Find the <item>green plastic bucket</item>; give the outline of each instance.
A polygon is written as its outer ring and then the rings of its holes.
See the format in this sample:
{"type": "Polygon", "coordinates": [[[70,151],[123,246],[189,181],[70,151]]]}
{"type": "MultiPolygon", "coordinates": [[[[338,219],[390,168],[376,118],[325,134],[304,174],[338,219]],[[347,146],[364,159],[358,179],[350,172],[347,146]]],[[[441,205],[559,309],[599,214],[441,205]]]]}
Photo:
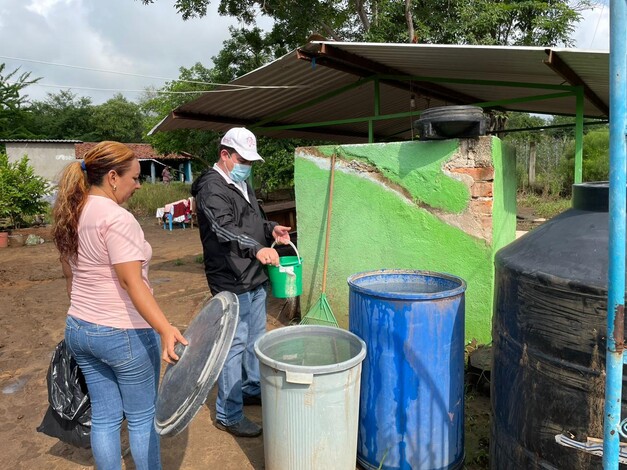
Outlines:
{"type": "MultiPolygon", "coordinates": [[[[279,258],[279,266],[268,265],[268,273],[272,289],[272,293],[275,298],[291,298],[301,295],[302,291],[302,260],[295,246],[290,241],[290,244],[296,253],[296,256],[283,256],[279,258]]],[[[274,247],[275,243],[271,246],[274,247]]]]}

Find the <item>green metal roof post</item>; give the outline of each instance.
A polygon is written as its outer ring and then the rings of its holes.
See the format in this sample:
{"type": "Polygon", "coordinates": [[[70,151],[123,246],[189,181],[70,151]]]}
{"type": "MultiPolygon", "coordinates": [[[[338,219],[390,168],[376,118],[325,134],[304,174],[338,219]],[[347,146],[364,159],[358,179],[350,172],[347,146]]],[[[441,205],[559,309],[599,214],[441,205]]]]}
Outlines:
{"type": "MultiPolygon", "coordinates": [[[[380,83],[378,78],[375,78],[373,83],[374,89],[374,116],[380,116],[380,83]]],[[[374,143],[374,121],[371,119],[368,120],[369,143],[374,143]]]]}
{"type": "Polygon", "coordinates": [[[575,137],[575,159],[574,182],[577,184],[582,182],[582,175],[583,145],[583,131],[584,109],[584,96],[583,87],[578,87],[576,95],[576,114],[575,137]]]}

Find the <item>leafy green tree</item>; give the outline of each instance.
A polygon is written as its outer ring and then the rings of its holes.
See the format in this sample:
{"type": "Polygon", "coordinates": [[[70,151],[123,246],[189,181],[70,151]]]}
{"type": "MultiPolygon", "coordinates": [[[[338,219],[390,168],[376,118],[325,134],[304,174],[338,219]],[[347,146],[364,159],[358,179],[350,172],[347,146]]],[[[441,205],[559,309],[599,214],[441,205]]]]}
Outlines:
{"type": "Polygon", "coordinates": [[[34,138],[49,139],[73,139],[87,141],[116,140],[127,143],[141,142],[144,129],[144,116],[139,105],[129,101],[119,93],[106,102],[100,105],[93,105],[89,97],[80,97],[68,90],[63,90],[57,93],[48,93],[46,99],[42,101],[34,101],[28,109],[27,127],[34,138]]]}
{"type": "Polygon", "coordinates": [[[33,133],[47,139],[73,139],[87,141],[95,140],[96,135],[92,126],[93,107],[90,97],[80,97],[68,90],[63,90],[57,93],[48,93],[45,101],[34,101],[29,109],[32,115],[33,133]]]}
{"type": "Polygon", "coordinates": [[[291,139],[284,139],[280,140],[261,137],[258,140],[258,148],[259,152],[264,158],[264,163],[254,166],[254,170],[255,188],[261,191],[262,195],[269,193],[278,189],[285,189],[293,187],[294,169],[294,150],[302,141],[291,139]]]}
{"type": "Polygon", "coordinates": [[[14,70],[8,73],[4,73],[5,67],[5,63],[0,63],[0,138],[6,139],[25,138],[32,137],[32,133],[28,131],[27,126],[28,117],[25,108],[28,103],[28,96],[23,94],[23,90],[28,86],[37,82],[41,78],[30,79],[31,72],[24,72],[18,75],[19,69],[14,70]]]}
{"type": "Polygon", "coordinates": [[[607,181],[609,178],[609,149],[610,143],[609,128],[592,130],[584,136],[583,147],[583,176],[585,181],[607,181]]]}
{"type": "Polygon", "coordinates": [[[467,32],[462,39],[463,43],[476,44],[482,44],[534,46],[572,46],[573,42],[571,36],[577,23],[581,18],[581,11],[590,6],[591,2],[586,0],[573,2],[567,1],[542,1],[482,0],[474,2],[466,2],[462,1],[457,2],[459,17],[452,19],[467,28],[467,32]]]}
{"type": "MultiPolygon", "coordinates": [[[[146,133],[175,108],[199,96],[204,92],[213,90],[214,74],[212,70],[206,68],[199,62],[190,68],[180,67],[179,80],[166,83],[162,89],[149,91],[140,99],[140,107],[147,117],[144,122],[146,133]]],[[[194,171],[199,171],[214,161],[217,154],[217,133],[193,129],[185,129],[167,132],[160,132],[145,138],[157,151],[165,154],[185,152],[189,153],[198,159],[193,162],[194,171]]]]}
{"type": "Polygon", "coordinates": [[[28,157],[24,156],[19,162],[10,162],[6,153],[0,152],[0,218],[10,218],[12,226],[18,227],[23,223],[26,216],[36,215],[45,211],[47,203],[41,199],[49,193],[46,181],[34,173],[34,169],[28,163],[28,157]]]}
{"type": "Polygon", "coordinates": [[[540,130],[534,130],[527,131],[522,129],[531,129],[540,127],[547,124],[543,118],[525,113],[508,113],[508,118],[505,129],[511,131],[505,134],[504,141],[511,145],[514,149],[516,156],[517,174],[518,186],[524,190],[527,186],[534,186],[536,182],[535,178],[537,166],[538,146],[546,137],[540,130]]]}
{"type": "Polygon", "coordinates": [[[223,42],[223,47],[217,56],[213,57],[214,68],[212,72],[212,80],[219,83],[226,83],[267,63],[273,60],[277,52],[277,48],[280,48],[271,36],[263,33],[261,29],[255,27],[249,30],[244,28],[238,29],[230,27],[231,38],[223,42]]]}
{"type": "Polygon", "coordinates": [[[127,143],[132,143],[141,142],[144,128],[143,124],[144,117],[139,105],[128,101],[123,95],[118,94],[106,102],[93,108],[92,115],[92,134],[95,141],[112,140],[127,143]]]}
{"type": "MultiPolygon", "coordinates": [[[[450,0],[445,3],[425,0],[365,0],[343,1],[315,0],[300,2],[289,0],[219,0],[218,11],[222,15],[235,17],[248,26],[254,26],[259,15],[269,16],[274,22],[270,36],[279,49],[286,47],[292,48],[303,44],[312,32],[337,40],[352,41],[441,43],[446,44],[484,44],[552,46],[572,44],[571,34],[581,17],[580,12],[591,4],[589,0],[539,0],[529,1],[507,0],[450,0]]],[[[211,0],[175,0],[175,7],[184,19],[205,16],[211,0]]],[[[156,0],[141,0],[146,5],[156,0]]]]}
{"type": "Polygon", "coordinates": [[[530,139],[538,141],[540,139],[538,131],[526,130],[541,127],[549,124],[547,122],[543,117],[526,113],[513,112],[508,114],[506,129],[508,132],[504,140],[512,144],[517,145],[521,143],[529,141],[530,139]]]}
{"type": "MultiPolygon", "coordinates": [[[[584,182],[589,181],[607,181],[609,177],[609,128],[606,126],[603,128],[591,130],[584,135],[583,144],[582,178],[584,182]]],[[[564,181],[564,192],[569,192],[570,188],[574,181],[574,163],[575,145],[574,141],[570,140],[564,152],[564,156],[559,169],[564,181]]]]}

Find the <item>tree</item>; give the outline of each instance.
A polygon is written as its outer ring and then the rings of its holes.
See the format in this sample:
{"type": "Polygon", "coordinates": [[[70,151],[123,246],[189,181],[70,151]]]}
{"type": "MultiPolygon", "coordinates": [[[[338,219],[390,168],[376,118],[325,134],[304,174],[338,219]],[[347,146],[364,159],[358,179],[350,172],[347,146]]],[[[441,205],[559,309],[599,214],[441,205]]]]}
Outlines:
{"type": "Polygon", "coordinates": [[[212,57],[214,68],[211,75],[213,80],[219,83],[226,83],[271,61],[278,55],[283,55],[277,49],[281,48],[270,35],[264,34],[262,30],[256,27],[249,30],[230,27],[231,38],[225,41],[222,49],[217,56],[212,57]]]}
{"type": "MultiPolygon", "coordinates": [[[[218,10],[221,15],[234,17],[248,26],[255,26],[257,16],[263,15],[273,18],[274,24],[270,36],[278,47],[292,48],[303,44],[313,32],[336,40],[351,41],[439,43],[444,44],[486,44],[541,46],[572,45],[571,35],[575,25],[581,18],[580,12],[591,5],[590,0],[542,0],[528,1],[506,0],[450,0],[444,3],[433,1],[363,0],[345,1],[314,0],[303,2],[296,2],[292,0],[219,0],[218,10]]],[[[175,7],[184,19],[205,16],[211,0],[176,0],[175,7]]],[[[141,0],[146,5],[156,0],[141,0]]]]}
{"type": "MultiPolygon", "coordinates": [[[[607,126],[603,128],[591,130],[585,134],[583,139],[582,178],[583,182],[596,181],[607,181],[609,177],[609,129],[607,126]]],[[[561,162],[560,171],[564,180],[565,192],[569,190],[574,181],[574,162],[575,146],[574,141],[570,140],[564,151],[564,157],[561,162]]]]}
{"type": "MultiPolygon", "coordinates": [[[[199,96],[204,92],[213,89],[214,75],[213,70],[205,68],[200,62],[190,68],[180,67],[179,80],[166,83],[161,89],[148,91],[140,100],[140,107],[147,117],[144,122],[146,132],[156,125],[161,119],[177,107],[199,96]]],[[[205,167],[214,160],[217,153],[217,133],[193,129],[185,129],[168,132],[161,132],[151,136],[147,136],[146,140],[158,151],[162,153],[174,153],[187,152],[195,156],[198,160],[193,162],[194,168],[198,170],[205,167]]]]}
{"type": "Polygon", "coordinates": [[[144,118],[139,105],[128,101],[123,95],[118,94],[101,105],[94,107],[92,113],[92,129],[91,133],[96,141],[111,140],[127,143],[141,142],[144,128],[143,124],[144,118]]]}
{"type": "Polygon", "coordinates": [[[583,149],[583,173],[584,181],[607,181],[609,178],[609,149],[610,143],[609,128],[592,130],[584,136],[583,149]]]}
{"type": "Polygon", "coordinates": [[[24,221],[26,216],[44,213],[47,203],[41,199],[49,193],[46,181],[41,177],[35,175],[34,170],[28,163],[28,157],[24,156],[19,162],[10,163],[6,153],[0,152],[0,206],[0,217],[10,217],[12,227],[19,227],[24,221]]]}
{"type": "Polygon", "coordinates": [[[45,101],[34,101],[29,109],[32,116],[33,133],[47,139],[73,139],[87,141],[96,140],[92,124],[93,107],[89,97],[80,97],[68,90],[63,90],[57,93],[48,93],[45,101]]]}
{"type": "Polygon", "coordinates": [[[4,75],[5,64],[1,62],[0,67],[0,138],[6,139],[23,138],[31,137],[31,135],[26,129],[25,125],[27,118],[24,108],[28,103],[28,96],[22,93],[26,87],[37,82],[41,78],[30,79],[31,72],[24,72],[18,75],[19,68],[4,75]]]}
{"type": "Polygon", "coordinates": [[[33,138],[48,139],[58,139],[90,141],[113,140],[128,143],[141,142],[144,129],[144,116],[139,105],[128,101],[123,95],[118,94],[103,104],[94,106],[89,97],[80,97],[68,90],[63,90],[57,93],[48,93],[45,101],[34,101],[27,110],[27,127],[33,138]]]}
{"type": "Polygon", "coordinates": [[[294,169],[294,151],[295,147],[302,145],[302,141],[294,139],[275,139],[260,137],[258,140],[259,153],[264,157],[264,164],[254,166],[255,188],[259,189],[264,195],[278,189],[285,189],[293,187],[294,169]]]}
{"type": "MultiPolygon", "coordinates": [[[[539,129],[535,131],[517,131],[506,134],[504,140],[513,146],[516,152],[517,172],[517,177],[519,184],[523,189],[527,186],[534,188],[536,181],[536,159],[538,147],[544,136],[539,129]]],[[[527,129],[540,127],[547,124],[543,118],[525,113],[509,113],[506,128],[510,130],[527,129]]]]}

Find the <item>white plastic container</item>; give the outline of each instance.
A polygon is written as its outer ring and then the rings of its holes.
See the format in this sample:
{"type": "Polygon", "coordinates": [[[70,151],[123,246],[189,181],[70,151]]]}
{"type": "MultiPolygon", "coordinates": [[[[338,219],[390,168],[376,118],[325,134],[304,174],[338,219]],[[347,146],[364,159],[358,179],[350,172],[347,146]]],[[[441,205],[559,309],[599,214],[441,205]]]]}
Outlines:
{"type": "Polygon", "coordinates": [[[255,351],[260,361],[265,464],[267,470],[312,470],[317,469],[354,470],[356,465],[357,431],[359,411],[361,364],[366,354],[366,344],[355,335],[339,328],[309,325],[301,325],[282,328],[268,332],[255,343],[255,351]]]}

